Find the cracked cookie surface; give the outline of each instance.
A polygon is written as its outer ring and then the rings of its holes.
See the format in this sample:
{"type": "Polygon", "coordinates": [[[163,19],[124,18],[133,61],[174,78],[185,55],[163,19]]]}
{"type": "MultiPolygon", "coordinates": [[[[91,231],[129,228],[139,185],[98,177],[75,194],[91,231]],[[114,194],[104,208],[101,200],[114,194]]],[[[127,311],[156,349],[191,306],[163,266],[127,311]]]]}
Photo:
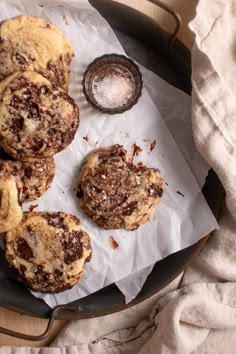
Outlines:
{"type": "Polygon", "coordinates": [[[48,80],[38,73],[28,71],[26,72],[13,74],[0,83],[0,110],[1,114],[0,127],[0,144],[5,151],[12,157],[17,160],[32,160],[38,158],[44,158],[53,156],[56,153],[66,148],[72,141],[75,135],[79,125],[79,108],[71,97],[66,92],[59,88],[52,85],[48,80]]]}
{"type": "Polygon", "coordinates": [[[37,160],[33,160],[29,162],[17,161],[10,159],[7,154],[0,154],[0,175],[12,175],[16,177],[21,181],[22,185],[21,202],[25,202],[32,201],[40,197],[47,191],[50,186],[52,181],[55,174],[55,164],[54,157],[37,160]]]}
{"type": "Polygon", "coordinates": [[[20,71],[35,71],[46,77],[49,81],[65,90],[68,90],[69,80],[70,64],[74,56],[74,51],[70,43],[58,28],[45,19],[28,15],[23,15],[3,22],[0,27],[0,81],[14,73],[20,71]]]}
{"type": "Polygon", "coordinates": [[[89,235],[81,228],[80,219],[71,214],[60,212],[29,212],[24,214],[22,222],[14,229],[7,232],[6,237],[6,257],[11,266],[17,270],[21,281],[33,289],[39,291],[53,293],[60,292],[73,287],[82,277],[84,270],[84,264],[90,260],[92,252],[89,235]]]}
{"type": "Polygon", "coordinates": [[[100,226],[105,229],[115,229],[124,228],[128,230],[132,230],[136,229],[141,225],[147,222],[152,211],[159,202],[163,192],[163,180],[159,170],[136,165],[128,161],[127,156],[127,151],[120,145],[114,145],[114,146],[97,149],[88,156],[80,171],[78,179],[78,196],[80,199],[80,206],[82,210],[100,226]]]}

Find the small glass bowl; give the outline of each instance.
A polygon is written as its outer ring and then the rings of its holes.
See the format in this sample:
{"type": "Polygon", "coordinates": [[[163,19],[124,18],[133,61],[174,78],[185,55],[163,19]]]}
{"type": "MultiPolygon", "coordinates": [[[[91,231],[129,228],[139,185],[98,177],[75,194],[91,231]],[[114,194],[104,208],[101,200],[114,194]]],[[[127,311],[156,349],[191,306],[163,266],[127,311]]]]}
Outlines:
{"type": "Polygon", "coordinates": [[[123,55],[115,54],[108,54],[97,58],[93,62],[89,64],[84,74],[83,81],[83,92],[88,102],[95,108],[96,108],[102,112],[111,114],[122,113],[130,109],[136,104],[141,95],[143,84],[142,75],[137,65],[130,59],[123,55]]]}

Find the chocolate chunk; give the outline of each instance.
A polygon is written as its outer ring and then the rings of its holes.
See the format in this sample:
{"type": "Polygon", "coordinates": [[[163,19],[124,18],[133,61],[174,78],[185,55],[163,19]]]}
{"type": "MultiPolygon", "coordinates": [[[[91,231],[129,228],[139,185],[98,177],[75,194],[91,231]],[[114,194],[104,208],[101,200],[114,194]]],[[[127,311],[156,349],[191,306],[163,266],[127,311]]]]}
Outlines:
{"type": "Polygon", "coordinates": [[[54,227],[64,229],[62,230],[67,231],[69,230],[68,225],[65,224],[63,216],[61,216],[60,212],[52,214],[44,215],[43,216],[47,221],[47,222],[49,225],[54,227]]]}
{"type": "Polygon", "coordinates": [[[13,117],[11,121],[11,123],[10,128],[12,132],[17,133],[21,130],[23,129],[24,119],[20,117],[13,117]]]}
{"type": "Polygon", "coordinates": [[[22,238],[18,238],[17,241],[17,254],[21,257],[26,260],[28,260],[32,259],[33,255],[32,249],[31,249],[26,240],[22,238]]]}
{"type": "Polygon", "coordinates": [[[148,196],[153,197],[159,197],[161,198],[163,194],[163,189],[156,185],[152,184],[149,186],[148,187],[146,191],[148,196]]]}
{"type": "Polygon", "coordinates": [[[24,169],[24,173],[27,178],[31,178],[32,176],[33,171],[31,167],[29,166],[28,166],[24,169]]]}
{"type": "Polygon", "coordinates": [[[72,231],[69,235],[67,240],[64,241],[64,259],[65,263],[69,265],[70,264],[75,261],[79,259],[83,256],[83,249],[80,241],[80,237],[84,234],[83,233],[82,231],[72,231]]]}
{"type": "Polygon", "coordinates": [[[44,145],[44,141],[42,140],[38,140],[40,139],[36,140],[35,139],[35,143],[32,147],[32,150],[35,152],[37,152],[42,149],[44,145]]]}

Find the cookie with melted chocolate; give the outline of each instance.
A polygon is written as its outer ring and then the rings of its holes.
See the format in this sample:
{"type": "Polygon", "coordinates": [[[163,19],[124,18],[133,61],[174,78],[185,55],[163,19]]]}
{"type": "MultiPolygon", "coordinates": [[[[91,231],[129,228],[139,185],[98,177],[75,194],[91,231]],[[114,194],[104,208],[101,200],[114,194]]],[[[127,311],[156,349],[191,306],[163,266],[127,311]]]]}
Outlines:
{"type": "Polygon", "coordinates": [[[136,229],[141,225],[147,222],[152,211],[159,202],[163,192],[163,179],[158,169],[148,168],[145,165],[137,166],[127,160],[127,151],[120,145],[114,145],[114,146],[97,149],[88,156],[80,171],[78,179],[78,196],[80,199],[80,206],[82,210],[100,226],[105,229],[115,229],[124,228],[128,230],[132,230],[136,229]]]}
{"type": "Polygon", "coordinates": [[[52,157],[44,159],[30,161],[30,162],[17,161],[9,159],[8,155],[3,156],[5,157],[0,158],[0,175],[12,175],[18,177],[22,184],[21,202],[25,202],[32,201],[42,196],[47,190],[50,186],[52,181],[55,174],[55,165],[54,158],[52,157]]]}
{"type": "Polygon", "coordinates": [[[6,257],[11,266],[17,270],[21,281],[33,289],[38,291],[52,293],[60,292],[73,287],[82,277],[84,270],[84,264],[90,260],[92,252],[89,235],[81,228],[80,220],[74,215],[60,212],[29,212],[24,214],[22,222],[16,227],[7,232],[6,237],[6,257]]]}
{"type": "Polygon", "coordinates": [[[29,15],[23,15],[3,22],[0,27],[0,80],[4,79],[8,76],[16,72],[29,70],[38,72],[47,78],[51,83],[68,91],[70,67],[70,64],[74,56],[74,51],[70,43],[58,28],[44,19],[29,15]]]}
{"type": "Polygon", "coordinates": [[[72,141],[75,135],[79,125],[79,108],[71,97],[63,90],[51,84],[48,80],[38,73],[29,71],[21,73],[16,73],[3,80],[0,84],[0,110],[1,114],[0,127],[0,145],[10,156],[17,160],[27,161],[39,158],[51,157],[56,153],[66,148],[72,141]]]}

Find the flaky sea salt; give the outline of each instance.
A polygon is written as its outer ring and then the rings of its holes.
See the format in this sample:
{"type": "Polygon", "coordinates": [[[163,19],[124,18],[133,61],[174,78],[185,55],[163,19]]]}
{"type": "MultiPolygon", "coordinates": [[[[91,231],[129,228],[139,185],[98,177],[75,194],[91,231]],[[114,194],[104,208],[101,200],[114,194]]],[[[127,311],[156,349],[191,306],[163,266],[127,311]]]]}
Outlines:
{"type": "Polygon", "coordinates": [[[94,79],[92,87],[93,94],[96,101],[99,105],[103,107],[112,109],[123,106],[129,101],[132,96],[134,92],[134,83],[130,77],[123,76],[118,73],[114,72],[109,74],[101,79],[98,77],[94,79]]]}

